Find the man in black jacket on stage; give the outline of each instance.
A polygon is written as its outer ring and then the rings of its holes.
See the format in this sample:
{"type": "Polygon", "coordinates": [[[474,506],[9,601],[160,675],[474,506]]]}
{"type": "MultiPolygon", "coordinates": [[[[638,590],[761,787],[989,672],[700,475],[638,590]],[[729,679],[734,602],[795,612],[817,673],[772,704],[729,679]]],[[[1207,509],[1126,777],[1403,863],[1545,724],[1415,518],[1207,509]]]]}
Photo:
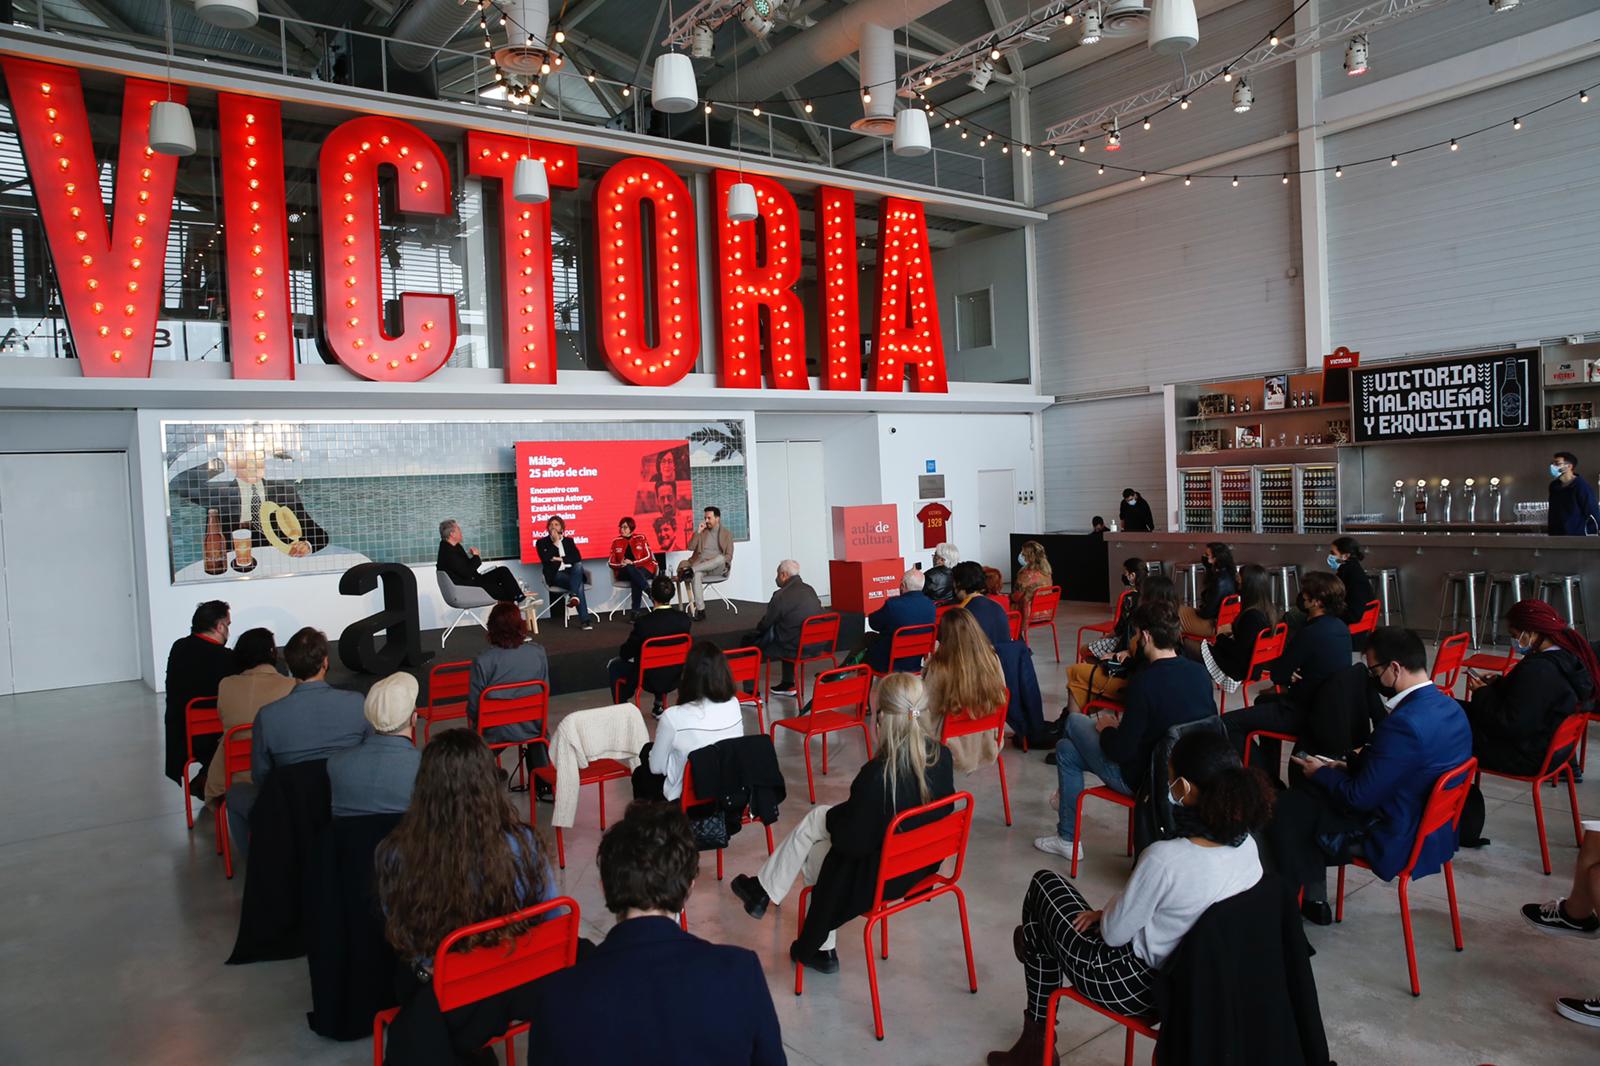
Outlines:
{"type": "Polygon", "coordinates": [[[500,601],[521,602],[526,596],[509,567],[501,566],[480,572],[481,560],[477,548],[462,548],[463,537],[458,521],[452,518],[440,522],[441,541],[435,567],[447,574],[456,585],[479,587],[500,601]]]}

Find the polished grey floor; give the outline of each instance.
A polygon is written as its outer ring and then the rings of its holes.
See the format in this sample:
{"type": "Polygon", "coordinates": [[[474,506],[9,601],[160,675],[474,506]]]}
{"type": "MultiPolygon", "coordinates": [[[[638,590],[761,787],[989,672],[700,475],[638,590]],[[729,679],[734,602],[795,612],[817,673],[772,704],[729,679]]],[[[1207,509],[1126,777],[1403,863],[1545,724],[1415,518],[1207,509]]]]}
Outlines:
{"type": "MultiPolygon", "coordinates": [[[[158,701],[139,684],[123,684],[0,698],[0,1060],[6,1066],[65,1063],[357,1064],[371,1061],[369,1043],[333,1044],[307,1030],[308,985],[303,961],[226,968],[243,884],[224,881],[208,819],[186,832],[176,789],[162,777],[158,701]]],[[[1590,1064],[1600,1061],[1600,1033],[1560,1019],[1551,1008],[1557,994],[1600,995],[1600,943],[1542,937],[1521,923],[1516,906],[1565,892],[1575,852],[1564,790],[1545,792],[1555,876],[1541,875],[1530,798],[1522,786],[1489,782],[1489,849],[1462,854],[1457,869],[1467,951],[1453,952],[1441,877],[1423,879],[1412,896],[1424,995],[1408,995],[1395,889],[1353,870],[1344,924],[1310,931],[1323,1009],[1334,1057],[1344,1064],[1590,1064]]],[[[763,957],[792,1063],[981,1063],[987,1049],[1008,1045],[1020,1024],[1022,979],[1009,947],[1024,888],[1035,869],[1066,865],[1033,851],[1030,840],[1053,824],[1045,803],[1055,778],[1038,753],[1007,755],[1015,825],[1002,825],[997,777],[992,767],[965,780],[978,808],[966,877],[981,991],[967,993],[953,902],[921,907],[895,920],[891,959],[879,968],[888,1040],[874,1043],[858,921],[841,930],[842,973],[834,977],[808,976],[805,996],[796,999],[785,951],[796,926],[793,906],[775,909],[759,924],[744,915],[707,856],[688,909],[693,933],[750,947],[763,957]]],[[[1084,835],[1089,852],[1078,882],[1099,903],[1125,880],[1121,811],[1091,803],[1084,835]]],[[[598,833],[593,795],[584,795],[562,885],[582,906],[587,934],[598,939],[608,927],[592,857],[598,833]]],[[[1069,1008],[1062,1017],[1059,1045],[1068,1063],[1119,1064],[1122,1033],[1097,1016],[1069,1008]]],[[[819,800],[840,799],[861,756],[859,739],[836,740],[832,774],[818,780],[819,800]]],[[[778,742],[792,786],[784,821],[795,819],[806,803],[798,745],[788,736],[778,742]]],[[[1033,640],[1049,708],[1060,706],[1063,677],[1044,632],[1033,640]]],[[[728,875],[753,869],[764,856],[760,835],[747,832],[726,852],[728,875]]],[[[1580,804],[1600,817],[1599,770],[1580,789],[1580,804]]],[[[1086,613],[1069,608],[1060,620],[1064,645],[1086,613]]],[[[601,696],[559,699],[558,710],[587,705],[601,696]]],[[[620,812],[627,787],[618,783],[609,809],[620,812]]]]}

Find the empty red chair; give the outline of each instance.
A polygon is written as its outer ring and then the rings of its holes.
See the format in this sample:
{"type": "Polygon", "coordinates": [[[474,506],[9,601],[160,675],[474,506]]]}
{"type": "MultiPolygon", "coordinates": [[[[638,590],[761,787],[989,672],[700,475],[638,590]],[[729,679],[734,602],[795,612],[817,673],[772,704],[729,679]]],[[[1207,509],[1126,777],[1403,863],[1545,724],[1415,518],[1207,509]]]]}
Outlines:
{"type": "MultiPolygon", "coordinates": [[[[251,771],[252,742],[252,724],[242,724],[227,730],[222,739],[224,763],[224,788],[231,784],[235,775],[251,771]]],[[[215,808],[215,822],[220,852],[223,856],[225,876],[230,880],[233,875],[231,848],[226,811],[226,793],[215,808]]]]}
{"type": "MultiPolygon", "coordinates": [[[[865,915],[863,935],[877,1040],[885,1038],[872,939],[873,926],[881,923],[881,958],[888,959],[888,919],[891,915],[950,893],[954,895],[958,904],[970,992],[978,992],[965,897],[959,885],[969,838],[973,800],[970,793],[961,792],[897,814],[887,829],[878,870],[873,905],[865,915]],[[952,858],[956,859],[952,874],[946,875],[937,870],[925,876],[898,900],[884,899],[886,883],[952,858]],[[928,818],[937,819],[912,827],[907,823],[928,818]]],[[[806,886],[799,896],[799,924],[803,926],[806,903],[813,888],[806,886]]],[[[803,965],[796,963],[795,995],[803,991],[803,965]]]]}
{"type": "Polygon", "coordinates": [[[1373,633],[1377,627],[1381,613],[1381,600],[1370,600],[1364,606],[1362,615],[1357,622],[1349,627],[1349,631],[1352,637],[1373,633]]]}
{"type": "MultiPolygon", "coordinates": [[[[890,637],[890,649],[888,659],[891,673],[895,671],[895,666],[901,659],[914,658],[918,660],[918,673],[924,662],[933,652],[936,639],[936,626],[932,623],[904,626],[896,630],[890,637]]],[[[888,676],[885,674],[879,674],[874,670],[874,676],[888,676]]]]}
{"type": "Polygon", "coordinates": [[[1464,632],[1448,636],[1439,644],[1431,673],[1431,677],[1439,688],[1448,695],[1452,695],[1470,643],[1470,634],[1464,632]]]}
{"type": "MultiPolygon", "coordinates": [[[[635,687],[632,698],[635,705],[641,708],[640,695],[644,688],[644,682],[649,672],[660,669],[681,668],[685,663],[694,641],[689,634],[672,634],[646,639],[641,647],[638,663],[638,683],[635,687]]],[[[619,679],[614,687],[613,694],[614,702],[621,703],[621,687],[623,682],[619,679]]],[[[670,701],[663,693],[660,697],[664,708],[670,701]]]]}
{"type": "MultiPolygon", "coordinates": [[[[1248,708],[1250,704],[1250,684],[1263,679],[1269,679],[1265,672],[1265,668],[1282,656],[1287,642],[1288,631],[1287,623],[1281,623],[1257,635],[1245,679],[1241,687],[1243,705],[1248,708]]],[[[1219,713],[1225,712],[1228,692],[1219,685],[1219,713]]]]}
{"type": "Polygon", "coordinates": [[[1058,585],[1051,585],[1037,590],[1032,598],[1026,627],[1030,635],[1033,629],[1047,626],[1051,629],[1056,661],[1060,663],[1059,646],[1055,617],[1061,601],[1062,591],[1058,585]]]}
{"type": "MultiPolygon", "coordinates": [[[[1396,877],[1412,996],[1420,995],[1408,890],[1411,875],[1426,838],[1436,830],[1448,824],[1454,830],[1458,826],[1467,795],[1477,769],[1477,759],[1469,758],[1466,762],[1442,775],[1435,784],[1421,818],[1413,849],[1406,865],[1396,877]]],[[[1461,951],[1464,947],[1451,861],[1446,861],[1443,865],[1456,951],[1461,951]]],[[[1345,866],[1341,865],[1338,870],[1335,921],[1342,921],[1345,875],[1345,866]]],[[[1360,857],[1351,859],[1352,864],[1364,869],[1372,868],[1360,857]]]]}
{"type": "Polygon", "coordinates": [[[758,732],[766,732],[764,721],[764,706],[761,690],[763,659],[760,649],[753,647],[730,649],[724,655],[735,684],[737,698],[741,705],[753,706],[758,717],[758,732]],[[751,686],[747,692],[745,685],[751,686]]]}
{"type": "MultiPolygon", "coordinates": [[[[579,904],[570,897],[563,896],[509,915],[468,926],[451,933],[442,941],[435,956],[432,985],[441,1012],[457,1009],[505,992],[575,964],[580,918],[579,904]],[[467,939],[521,924],[528,926],[509,941],[462,951],[453,950],[455,945],[467,939]]],[[[373,1066],[384,1066],[384,1031],[399,1013],[397,1007],[380,1011],[374,1018],[373,1066]]],[[[515,1038],[529,1031],[527,1023],[518,1023],[487,1044],[505,1043],[508,1062],[517,1062],[515,1038]]]]}
{"type": "Polygon", "coordinates": [[[184,800],[184,807],[187,827],[192,831],[194,823],[192,807],[192,798],[189,791],[189,767],[200,764],[194,753],[194,739],[199,737],[223,734],[223,728],[215,697],[196,697],[187,702],[184,713],[185,745],[185,760],[181,770],[179,784],[184,800]]]}
{"type": "MultiPolygon", "coordinates": [[[[495,755],[497,766],[502,751],[512,748],[519,748],[527,744],[544,743],[548,751],[548,684],[543,681],[522,681],[491,686],[480,693],[477,732],[495,755]],[[487,729],[535,722],[541,725],[540,737],[534,740],[518,741],[490,741],[485,734],[487,729]]],[[[518,773],[525,773],[526,768],[520,756],[518,762],[518,773]]]]}
{"type": "MultiPolygon", "coordinates": [[[[692,769],[686,762],[679,803],[687,816],[694,807],[714,802],[713,798],[699,796],[694,792],[692,769]]],[[[716,853],[717,881],[723,880],[723,849],[717,848],[716,853]]],[[[769,856],[774,852],[775,846],[771,826],[763,825],[765,833],[769,856]]],[[[741,816],[742,824],[751,825],[754,819],[747,806],[741,816]]],[[[687,925],[681,922],[686,930],[687,925]]]]}
{"type": "Polygon", "coordinates": [[[825,671],[817,677],[810,713],[774,721],[769,731],[774,740],[778,729],[785,728],[801,733],[810,803],[816,803],[809,740],[822,735],[823,762],[821,771],[826,775],[828,754],[827,733],[859,728],[865,741],[867,757],[871,759],[872,749],[866,719],[871,688],[872,670],[864,664],[825,671]]]}
{"type": "Polygon", "coordinates": [[[1076,804],[1073,855],[1070,865],[1070,876],[1076,878],[1081,845],[1084,801],[1091,797],[1103,800],[1125,808],[1128,813],[1126,853],[1133,856],[1134,832],[1135,798],[1116,791],[1107,786],[1096,786],[1080,791],[1076,804]]]}
{"type": "Polygon", "coordinates": [[[423,742],[428,741],[433,723],[466,717],[472,663],[468,661],[454,661],[436,664],[429,670],[427,686],[427,703],[417,709],[417,717],[424,722],[423,742]]]}
{"type": "Polygon", "coordinates": [[[1485,673],[1500,674],[1506,673],[1516,661],[1515,647],[1511,647],[1504,655],[1491,652],[1477,652],[1464,659],[1462,665],[1466,669],[1485,673]]]}
{"type": "Polygon", "coordinates": [[[792,659],[768,659],[767,687],[770,695],[770,665],[772,661],[793,662],[795,667],[797,701],[804,703],[805,695],[805,677],[804,670],[806,663],[826,660],[831,664],[837,665],[837,645],[842,618],[838,613],[825,613],[810,617],[803,623],[799,640],[797,656],[792,659]]]}
{"type": "Polygon", "coordinates": [[[1530,783],[1543,864],[1543,873],[1550,875],[1551,867],[1545,822],[1540,795],[1540,786],[1545,783],[1556,784],[1564,774],[1567,780],[1571,812],[1577,844],[1581,847],[1583,832],[1572,764],[1588,724],[1588,714],[1578,713],[1565,718],[1554,733],[1539,772],[1534,775],[1517,775],[1484,768],[1478,770],[1477,779],[1486,775],[1499,778],[1530,783]]]}
{"type": "Polygon", "coordinates": [[[1127,604],[1135,594],[1134,589],[1123,590],[1117,599],[1111,619],[1105,622],[1091,623],[1080,626],[1077,632],[1075,655],[1081,656],[1084,646],[1084,632],[1096,633],[1106,636],[1113,634],[1122,623],[1127,604]]]}
{"type": "Polygon", "coordinates": [[[1157,1041],[1160,1037],[1153,1020],[1116,1013],[1088,999],[1069,986],[1063,986],[1051,994],[1048,1000],[1043,1058],[1043,1066],[1054,1066],[1055,1058],[1054,1049],[1057,1007],[1060,999],[1068,999],[1095,1012],[1127,1029],[1124,1056],[1124,1066],[1133,1066],[1134,1058],[1135,1036],[1142,1035],[1157,1041]]]}
{"type": "Polygon", "coordinates": [[[1004,732],[1009,701],[1008,691],[993,712],[977,717],[972,717],[962,713],[945,714],[941,728],[940,743],[945,744],[957,737],[994,732],[998,748],[996,763],[1000,777],[1005,825],[1009,827],[1012,823],[1007,782],[1003,758],[1004,732]]]}

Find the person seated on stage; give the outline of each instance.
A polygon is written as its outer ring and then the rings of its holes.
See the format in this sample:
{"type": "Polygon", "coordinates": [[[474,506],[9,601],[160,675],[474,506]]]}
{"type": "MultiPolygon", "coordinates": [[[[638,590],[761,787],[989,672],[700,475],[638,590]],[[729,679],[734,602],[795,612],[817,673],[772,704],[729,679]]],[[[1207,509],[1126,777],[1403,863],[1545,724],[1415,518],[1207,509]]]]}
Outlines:
{"type": "MultiPolygon", "coordinates": [[[[895,673],[883,679],[872,692],[871,705],[877,739],[872,758],[856,773],[847,799],[839,804],[813,806],[754,876],[738,875],[730,885],[749,915],[759,920],[773,902],[782,903],[798,878],[814,887],[798,937],[790,946],[790,959],[826,975],[839,970],[835,930],[871,909],[880,855],[888,826],[899,813],[954,794],[952,755],[933,734],[936,727],[922,680],[913,674],[895,673]]],[[[896,900],[930,871],[930,867],[887,883],[883,899],[896,900]]]]}
{"type": "Polygon", "coordinates": [[[678,530],[674,519],[665,515],[656,517],[652,525],[657,538],[658,554],[664,559],[668,553],[678,550],[677,545],[678,530]]]}
{"type": "Polygon", "coordinates": [[[251,782],[230,784],[226,793],[226,807],[232,844],[240,862],[245,860],[249,836],[249,815],[259,791],[273,768],[321,759],[362,742],[372,731],[363,713],[363,696],[357,692],[334,688],[325,681],[329,665],[329,645],[325,634],[309,626],[292,635],[283,653],[292,676],[299,682],[288,694],[262,707],[252,725],[251,782]]]}
{"type": "Polygon", "coordinates": [[[693,644],[682,670],[678,702],[661,713],[653,742],[646,744],[640,753],[641,765],[634,770],[634,799],[676,801],[682,796],[684,775],[690,753],[698,749],[744,735],[744,721],[733,678],[724,653],[711,642],[702,640],[693,644]]]}
{"type": "Polygon", "coordinates": [[[1007,609],[985,594],[986,585],[985,568],[971,560],[958,563],[951,572],[956,604],[971,612],[996,650],[1012,640],[1007,609]]]}
{"type": "Polygon", "coordinates": [[[1238,691],[1244,684],[1256,643],[1262,632],[1275,626],[1281,619],[1272,595],[1271,576],[1265,568],[1256,564],[1247,564],[1239,568],[1239,581],[1241,609],[1234,622],[1218,626],[1215,643],[1201,643],[1199,647],[1200,658],[1216,683],[1230,693],[1238,691]]]}
{"type": "MultiPolygon", "coordinates": [[[[231,727],[251,724],[262,707],[288,694],[296,686],[296,680],[279,672],[277,665],[277,649],[274,634],[264,627],[247,630],[238,640],[234,652],[234,665],[239,672],[222,679],[217,692],[217,706],[224,733],[231,727]]],[[[220,743],[209,765],[205,780],[205,797],[208,805],[220,801],[230,783],[224,768],[224,754],[220,743]]],[[[235,780],[248,781],[248,774],[238,776],[235,780]]]]}
{"type": "Polygon", "coordinates": [[[1078,887],[1054,870],[1042,870],[1033,875],[1022,905],[1022,924],[1013,931],[1014,951],[1024,967],[1027,998],[1021,1037],[1009,1050],[990,1052],[987,1066],[1034,1066],[1042,1060],[1047,1034],[1044,1027],[1050,995],[1066,984],[1092,1002],[1118,1014],[1146,1017],[1158,1009],[1154,993],[1158,972],[1209,906],[1255,887],[1264,872],[1253,833],[1270,819],[1275,794],[1263,773],[1242,767],[1237,755],[1219,734],[1197,730],[1181,737],[1173,747],[1165,781],[1181,836],[1154,842],[1141,853],[1125,887],[1098,910],[1092,909],[1078,887]]]}
{"type": "Polygon", "coordinates": [[[1223,599],[1238,592],[1236,568],[1231,548],[1222,542],[1210,542],[1203,549],[1201,560],[1206,570],[1205,582],[1198,607],[1191,607],[1186,604],[1180,607],[1180,617],[1185,638],[1202,639],[1216,635],[1216,621],[1223,599]]]}
{"type": "Polygon", "coordinates": [[[609,562],[615,584],[626,583],[631,589],[631,614],[637,616],[644,610],[643,599],[650,586],[651,578],[657,573],[657,562],[645,536],[637,532],[633,517],[624,517],[619,521],[618,536],[612,541],[609,562]]]}
{"type": "MultiPolygon", "coordinates": [[[[889,657],[893,635],[900,629],[907,626],[933,624],[937,606],[923,594],[924,575],[913,568],[905,572],[899,587],[899,595],[888,598],[866,618],[872,632],[864,638],[863,658],[877,675],[891,671],[889,657]]],[[[919,672],[923,665],[920,658],[912,656],[902,658],[893,664],[892,670],[904,672],[919,672]]]]}
{"type": "MultiPolygon", "coordinates": [[[[1487,677],[1468,671],[1468,699],[1463,703],[1473,736],[1473,751],[1482,769],[1520,775],[1538,774],[1556,730],[1569,716],[1590,705],[1600,681],[1600,667],[1589,644],[1545,601],[1530,598],[1513,605],[1506,618],[1513,644],[1523,657],[1502,676],[1487,677]]],[[[1474,785],[1459,825],[1462,846],[1481,846],[1485,811],[1482,793],[1474,785]]]]}
{"type": "Polygon", "coordinates": [[[932,560],[933,566],[924,573],[923,594],[937,605],[951,602],[955,596],[950,569],[961,562],[959,549],[954,544],[946,542],[938,545],[934,550],[932,560]]]}
{"type": "MultiPolygon", "coordinates": [[[[607,668],[614,697],[619,701],[629,701],[639,686],[639,659],[645,642],[652,638],[689,633],[693,624],[690,616],[670,607],[676,590],[672,578],[658,573],[649,584],[653,608],[637,617],[616,658],[611,659],[607,668]]],[[[662,711],[662,695],[678,687],[681,667],[655,669],[645,680],[645,689],[655,695],[653,714],[658,718],[662,711]]]]}
{"type": "Polygon", "coordinates": [[[421,755],[412,741],[419,684],[413,675],[400,670],[376,682],[365,696],[363,712],[373,732],[356,745],[328,755],[327,772],[330,788],[332,818],[369,815],[403,813],[408,809],[421,755]]]}
{"type": "MultiPolygon", "coordinates": [[[[187,752],[185,721],[187,704],[194,698],[216,698],[223,678],[236,672],[234,652],[227,647],[231,615],[229,605],[219,599],[198,604],[192,616],[190,634],[175,641],[169,652],[165,678],[165,775],[174,782],[182,783],[187,752]]],[[[207,770],[220,743],[218,735],[194,738],[193,751],[201,767],[188,785],[191,796],[199,798],[205,795],[207,770]]]]}
{"type": "MultiPolygon", "coordinates": [[[[1580,844],[1569,896],[1542,903],[1527,903],[1520,908],[1524,920],[1540,931],[1550,935],[1572,938],[1600,939],[1600,823],[1584,822],[1585,831],[1580,844]]],[[[1562,997],[1556,1001],[1556,1012],[1569,1020],[1593,1027],[1600,1027],[1600,994],[1592,998],[1562,997]]]]}
{"type": "Polygon", "coordinates": [[[1075,849],[1081,859],[1082,843],[1074,840],[1076,805],[1084,786],[1084,772],[1096,774],[1108,788],[1128,796],[1138,796],[1149,775],[1152,752],[1170,727],[1216,714],[1212,683],[1203,666],[1178,654],[1182,636],[1177,612],[1170,603],[1145,601],[1136,611],[1133,624],[1143,663],[1126,688],[1124,710],[1120,717],[1108,711],[1069,715],[1063,737],[1055,750],[1059,786],[1057,832],[1034,839],[1036,849],[1071,860],[1075,849]]]}
{"type": "MultiPolygon", "coordinates": [[[[469,676],[467,715],[470,728],[477,732],[484,691],[494,686],[522,683],[549,682],[548,654],[539,643],[529,641],[525,618],[513,604],[499,603],[491,610],[487,626],[489,645],[473,660],[469,676]]],[[[547,745],[526,743],[543,736],[543,725],[537,721],[487,727],[482,733],[487,743],[518,743],[528,772],[549,763],[547,745]]],[[[505,690],[490,700],[531,695],[532,689],[505,690]]],[[[539,781],[536,793],[539,799],[553,801],[553,792],[547,784],[539,781]]],[[[527,791],[524,786],[514,786],[513,791],[527,791]]]]}
{"type": "MultiPolygon", "coordinates": [[[[484,1043],[527,1015],[531,983],[447,1013],[439,1011],[431,976],[438,947],[447,935],[467,925],[507,915],[557,897],[559,891],[547,844],[500,788],[494,758],[482,740],[469,729],[450,729],[431,739],[421,754],[409,807],[396,828],[379,844],[374,862],[387,939],[398,957],[399,1014],[390,1026],[386,1058],[387,1066],[438,1066],[442,1063],[475,1062],[484,1043]]],[[[491,938],[466,941],[468,948],[503,942],[514,933],[504,929],[491,938]]]]}
{"type": "MultiPolygon", "coordinates": [[[[1124,608],[1119,634],[1112,634],[1115,650],[1087,662],[1075,663],[1067,667],[1068,700],[1065,715],[1080,711],[1099,698],[1121,704],[1130,681],[1148,660],[1141,653],[1141,646],[1133,621],[1139,606],[1164,602],[1176,610],[1178,605],[1176,590],[1170,579],[1160,574],[1139,577],[1135,595],[1124,608]]],[[[1092,653],[1098,643],[1089,647],[1092,653]]]]}
{"type": "Polygon", "coordinates": [[[520,602],[527,596],[520,583],[508,567],[500,566],[480,571],[482,563],[477,547],[466,548],[462,546],[463,536],[458,520],[451,518],[442,521],[439,526],[441,541],[436,560],[436,569],[443,572],[458,586],[480,588],[499,601],[520,602]]]}
{"type": "MultiPolygon", "coordinates": [[[[1327,898],[1325,866],[1346,863],[1351,856],[1361,855],[1381,880],[1391,881],[1408,861],[1427,800],[1438,779],[1471,758],[1471,728],[1459,704],[1432,684],[1424,645],[1417,635],[1398,627],[1381,627],[1373,633],[1364,652],[1365,663],[1390,713],[1375,727],[1369,742],[1348,765],[1310,755],[1292,757],[1305,777],[1291,776],[1291,788],[1283,792],[1266,835],[1268,847],[1285,879],[1304,888],[1302,915],[1316,924],[1327,925],[1333,920],[1327,898]]],[[[1421,849],[1413,877],[1435,873],[1457,848],[1457,829],[1447,823],[1428,837],[1421,849]]]]}
{"type": "Polygon", "coordinates": [[[720,509],[714,506],[704,508],[704,521],[688,543],[689,557],[678,564],[676,571],[678,583],[691,585],[692,609],[695,620],[704,620],[704,585],[707,578],[719,579],[726,578],[730,571],[734,547],[731,532],[722,525],[720,509]]]}
{"type": "Polygon", "coordinates": [[[805,620],[824,611],[815,590],[800,577],[799,562],[788,558],[778,564],[775,579],[777,589],[756,629],[742,639],[741,646],[759,647],[768,660],[780,659],[780,679],[778,685],[770,690],[771,695],[796,697],[794,661],[800,653],[799,641],[805,620]]]}
{"type": "Polygon", "coordinates": [[[582,557],[573,539],[565,534],[564,520],[557,516],[553,516],[546,522],[547,534],[536,541],[536,550],[541,562],[544,576],[550,591],[553,605],[557,597],[565,595],[575,598],[579,611],[582,628],[586,630],[593,629],[596,619],[587,606],[582,557]]]}
{"type": "MultiPolygon", "coordinates": [[[[936,646],[925,667],[924,680],[933,717],[932,733],[941,735],[946,717],[981,718],[992,714],[996,708],[1009,701],[1002,664],[970,611],[950,610],[939,621],[936,646]]],[[[956,771],[967,775],[996,761],[1000,751],[1000,738],[991,732],[955,737],[948,742],[956,771]]]]}
{"type": "Polygon", "coordinates": [[[745,948],[710,943],[681,930],[677,921],[696,878],[699,857],[688,819],[675,805],[635,802],[601,839],[597,862],[606,908],[618,919],[601,944],[576,963],[536,982],[528,1019],[534,1044],[530,1058],[540,1066],[628,1066],[667,1061],[705,1066],[783,1066],[786,1060],[779,1024],[760,958],[745,948]]]}
{"type": "Polygon", "coordinates": [[[1012,584],[1009,607],[1021,612],[1026,620],[1031,613],[1034,596],[1040,589],[1053,584],[1052,569],[1042,545],[1035,540],[1025,541],[1016,557],[1020,568],[1012,584]]]}

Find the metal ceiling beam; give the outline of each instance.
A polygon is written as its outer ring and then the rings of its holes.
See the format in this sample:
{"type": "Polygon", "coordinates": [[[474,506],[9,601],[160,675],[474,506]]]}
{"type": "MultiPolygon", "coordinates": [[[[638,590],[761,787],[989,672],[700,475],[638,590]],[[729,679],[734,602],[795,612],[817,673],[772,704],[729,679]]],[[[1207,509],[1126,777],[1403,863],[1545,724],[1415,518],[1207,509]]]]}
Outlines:
{"type": "MultiPolygon", "coordinates": [[[[1025,85],[1024,67],[1020,57],[1014,48],[1008,48],[1003,51],[1003,56],[1017,84],[1025,85]]],[[[985,0],[985,7],[995,30],[1000,31],[1008,25],[1008,21],[1000,4],[1000,0],[985,0]]]]}
{"type": "MultiPolygon", "coordinates": [[[[802,122],[802,126],[816,152],[819,159],[826,159],[830,157],[830,146],[826,139],[813,124],[805,120],[802,101],[793,86],[785,86],[784,94],[790,105],[791,113],[802,122]]],[[[771,44],[765,40],[757,41],[757,49],[763,52],[771,49],[771,44]]]]}

